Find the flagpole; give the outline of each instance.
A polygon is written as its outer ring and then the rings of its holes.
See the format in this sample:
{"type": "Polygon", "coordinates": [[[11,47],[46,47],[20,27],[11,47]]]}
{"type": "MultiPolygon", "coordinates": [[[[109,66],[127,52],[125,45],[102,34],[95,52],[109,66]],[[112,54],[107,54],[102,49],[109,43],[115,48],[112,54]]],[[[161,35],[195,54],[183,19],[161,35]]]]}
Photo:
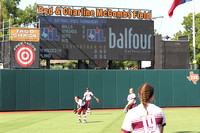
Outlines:
{"type": "Polygon", "coordinates": [[[193,2],[193,59],[194,69],[196,69],[196,54],[195,41],[195,7],[194,0],[192,0],[193,2]]]}

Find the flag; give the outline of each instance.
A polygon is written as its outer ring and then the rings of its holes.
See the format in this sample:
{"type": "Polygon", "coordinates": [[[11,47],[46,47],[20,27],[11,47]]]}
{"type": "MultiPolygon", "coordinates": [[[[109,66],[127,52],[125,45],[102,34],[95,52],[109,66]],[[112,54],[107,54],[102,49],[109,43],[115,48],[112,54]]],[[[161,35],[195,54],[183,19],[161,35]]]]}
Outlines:
{"type": "Polygon", "coordinates": [[[187,2],[191,1],[193,0],[174,0],[172,5],[168,12],[169,17],[171,18],[173,16],[173,12],[176,7],[181,4],[183,4],[187,2]]]}

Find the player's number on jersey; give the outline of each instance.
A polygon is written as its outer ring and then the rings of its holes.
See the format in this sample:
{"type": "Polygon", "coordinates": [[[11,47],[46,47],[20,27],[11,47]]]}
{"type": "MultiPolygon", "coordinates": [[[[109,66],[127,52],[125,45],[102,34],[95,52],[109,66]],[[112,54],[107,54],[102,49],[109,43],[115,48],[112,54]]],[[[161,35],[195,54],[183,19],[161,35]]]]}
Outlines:
{"type": "Polygon", "coordinates": [[[151,131],[155,131],[156,129],[156,123],[155,116],[153,115],[147,115],[149,116],[142,117],[143,124],[145,131],[145,133],[151,133],[151,131]],[[150,131],[148,130],[151,129],[150,131]]]}

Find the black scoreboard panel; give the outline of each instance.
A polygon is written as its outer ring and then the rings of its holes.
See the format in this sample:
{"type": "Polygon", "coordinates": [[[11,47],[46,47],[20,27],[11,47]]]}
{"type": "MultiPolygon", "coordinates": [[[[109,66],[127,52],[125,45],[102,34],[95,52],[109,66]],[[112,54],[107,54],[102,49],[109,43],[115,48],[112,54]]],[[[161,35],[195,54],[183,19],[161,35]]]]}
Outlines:
{"type": "Polygon", "coordinates": [[[154,25],[153,21],[147,20],[114,19],[96,18],[74,17],[48,16],[39,16],[40,22],[40,58],[60,59],[79,60],[136,60],[145,60],[154,61],[154,25]]]}

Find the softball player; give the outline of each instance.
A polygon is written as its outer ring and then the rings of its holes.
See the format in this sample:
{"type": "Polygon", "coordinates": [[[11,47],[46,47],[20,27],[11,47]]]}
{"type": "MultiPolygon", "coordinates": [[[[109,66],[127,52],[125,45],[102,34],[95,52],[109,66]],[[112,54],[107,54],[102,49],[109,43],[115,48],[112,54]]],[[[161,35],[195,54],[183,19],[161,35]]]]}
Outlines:
{"type": "Polygon", "coordinates": [[[80,98],[79,96],[75,96],[75,102],[76,100],[78,111],[77,109],[78,113],[78,120],[79,118],[78,123],[81,123],[81,113],[83,110],[84,123],[87,123],[86,118],[86,113],[85,115],[86,110],[86,106],[85,102],[81,99],[80,98]]]}
{"type": "Polygon", "coordinates": [[[128,108],[128,110],[132,109],[132,108],[136,107],[136,95],[134,93],[134,89],[132,88],[130,88],[128,98],[127,96],[128,105],[127,103],[126,108],[128,108]]]}
{"type": "Polygon", "coordinates": [[[138,95],[140,99],[141,103],[141,104],[134,108],[129,111],[126,116],[123,123],[121,130],[125,133],[131,133],[131,131],[134,131],[134,133],[148,133],[152,132],[157,133],[163,133],[164,126],[166,125],[165,115],[164,114],[161,108],[151,103],[154,97],[154,88],[150,85],[146,83],[147,84],[143,84],[139,89],[138,95]]]}
{"type": "Polygon", "coordinates": [[[93,96],[97,101],[97,99],[93,94],[93,93],[89,91],[89,88],[86,88],[86,92],[84,94],[83,100],[86,98],[87,114],[91,114],[90,106],[91,102],[91,96],[93,96]]]}

